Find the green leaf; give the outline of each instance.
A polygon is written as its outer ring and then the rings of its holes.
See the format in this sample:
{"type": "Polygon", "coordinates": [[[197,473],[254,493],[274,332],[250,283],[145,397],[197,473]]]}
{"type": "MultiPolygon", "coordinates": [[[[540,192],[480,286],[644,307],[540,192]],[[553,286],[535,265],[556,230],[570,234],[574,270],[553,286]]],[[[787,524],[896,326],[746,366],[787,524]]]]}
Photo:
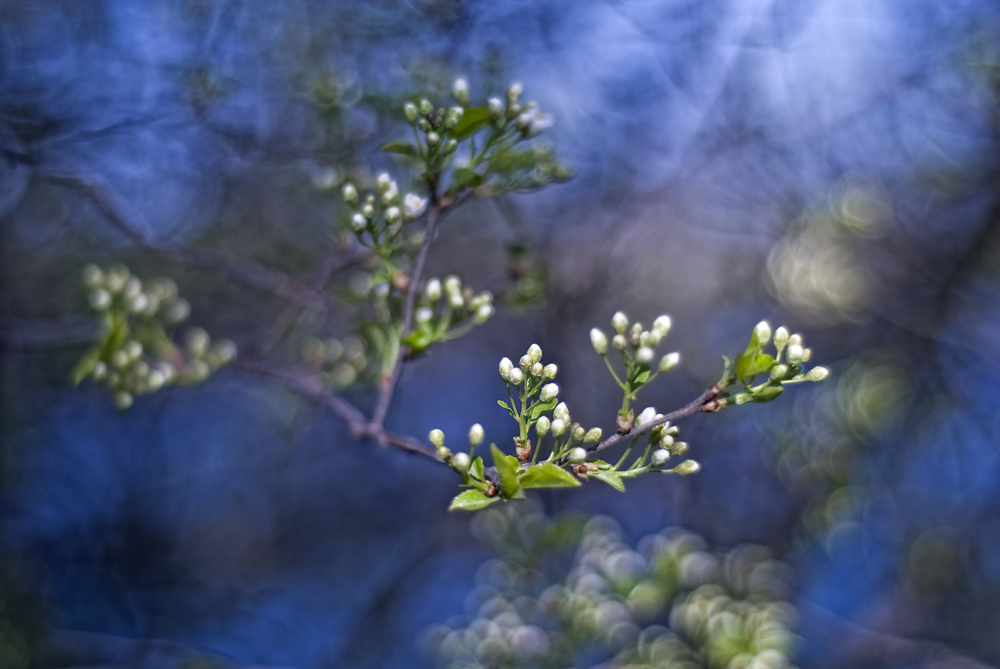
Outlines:
{"type": "Polygon", "coordinates": [[[409,348],[412,354],[417,354],[423,351],[434,342],[433,336],[427,332],[418,330],[410,333],[401,343],[409,348]]]}
{"type": "Polygon", "coordinates": [[[507,403],[501,400],[498,400],[498,404],[509,412],[510,415],[516,419],[518,417],[516,413],[512,410],[512,408],[507,405],[507,403]]]}
{"type": "Polygon", "coordinates": [[[395,153],[405,155],[412,157],[419,157],[416,148],[411,144],[405,141],[398,140],[396,141],[392,141],[382,145],[379,150],[383,152],[395,153]]]}
{"type": "Polygon", "coordinates": [[[549,488],[576,487],[581,484],[572,474],[552,463],[542,463],[530,467],[521,475],[519,480],[522,487],[526,489],[537,488],[549,488]]]}
{"type": "Polygon", "coordinates": [[[589,473],[589,477],[598,479],[606,483],[620,492],[624,492],[625,489],[624,484],[620,476],[615,472],[609,469],[607,470],[603,470],[599,469],[598,471],[589,473]]]}
{"type": "Polygon", "coordinates": [[[477,490],[467,490],[454,497],[449,507],[449,511],[454,510],[458,510],[473,511],[481,509],[497,501],[497,497],[489,497],[477,490]]]}
{"type": "Polygon", "coordinates": [[[640,385],[645,384],[649,378],[650,374],[650,370],[648,365],[643,365],[638,369],[642,370],[635,376],[634,383],[640,385]]]}
{"type": "Polygon", "coordinates": [[[93,349],[77,364],[72,373],[72,380],[74,385],[78,385],[89,375],[100,358],[98,349],[93,349]]]}
{"type": "Polygon", "coordinates": [[[500,490],[504,498],[512,499],[516,497],[519,490],[517,474],[520,464],[516,457],[507,455],[498,449],[495,444],[491,444],[491,451],[500,482],[500,490]]]}
{"type": "Polygon", "coordinates": [[[770,401],[778,397],[783,391],[783,387],[779,385],[768,385],[751,395],[753,401],[761,403],[770,401]]]}
{"type": "Polygon", "coordinates": [[[489,112],[487,108],[483,107],[475,107],[466,110],[455,128],[451,131],[450,136],[460,142],[475,134],[484,128],[489,124],[489,112]]]}
{"type": "Polygon", "coordinates": [[[545,402],[535,404],[529,411],[528,416],[530,421],[534,422],[545,413],[553,409],[558,404],[558,398],[554,398],[545,402]]]}
{"type": "Polygon", "coordinates": [[[480,186],[483,182],[483,176],[466,167],[461,167],[455,170],[454,181],[454,189],[467,187],[474,188],[480,186]]]}
{"type": "Polygon", "coordinates": [[[469,472],[472,477],[480,481],[484,481],[484,466],[482,458],[477,455],[472,461],[469,472]]]}
{"type": "Polygon", "coordinates": [[[748,358],[745,354],[740,356],[737,370],[738,378],[743,379],[767,372],[778,363],[771,355],[760,353],[748,358]]]}

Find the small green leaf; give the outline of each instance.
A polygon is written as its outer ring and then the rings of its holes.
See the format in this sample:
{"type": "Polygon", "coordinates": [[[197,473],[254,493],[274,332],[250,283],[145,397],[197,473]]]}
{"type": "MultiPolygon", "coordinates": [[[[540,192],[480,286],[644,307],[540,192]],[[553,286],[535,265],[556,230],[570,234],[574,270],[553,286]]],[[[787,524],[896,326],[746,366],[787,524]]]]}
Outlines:
{"type": "Polygon", "coordinates": [[[495,444],[491,444],[491,451],[500,482],[500,490],[504,498],[512,499],[516,497],[519,490],[517,474],[520,464],[516,457],[507,455],[498,449],[495,444]]]}
{"type": "Polygon", "coordinates": [[[416,149],[413,145],[405,141],[392,141],[382,145],[379,150],[383,152],[395,153],[414,157],[418,156],[416,149]]]}
{"type": "Polygon", "coordinates": [[[755,376],[767,372],[778,363],[771,355],[759,353],[752,358],[739,357],[738,378],[742,379],[755,376]]]}
{"type": "Polygon", "coordinates": [[[474,511],[485,507],[497,501],[497,497],[489,497],[477,490],[467,490],[454,497],[449,507],[449,511],[454,510],[459,510],[474,511]]]}
{"type": "Polygon", "coordinates": [[[450,136],[460,142],[478,132],[488,125],[489,121],[489,112],[487,108],[483,107],[475,107],[466,110],[455,128],[451,131],[450,136]]]}
{"type": "Polygon", "coordinates": [[[553,398],[553,399],[533,405],[529,412],[528,417],[531,422],[535,421],[545,413],[553,409],[558,404],[558,398],[553,398]]]}
{"type": "Polygon", "coordinates": [[[620,476],[615,472],[609,469],[607,470],[603,470],[599,469],[598,471],[589,473],[589,477],[598,479],[606,483],[620,492],[624,492],[625,488],[624,484],[620,476]]]}
{"type": "Polygon", "coordinates": [[[469,473],[472,477],[480,481],[484,481],[484,466],[482,458],[477,455],[471,462],[469,473]]]}
{"type": "Polygon", "coordinates": [[[72,380],[75,385],[79,385],[92,371],[99,358],[99,351],[95,349],[87,353],[87,355],[77,364],[72,373],[72,380]]]}
{"type": "Polygon", "coordinates": [[[751,395],[753,401],[761,403],[771,401],[780,395],[783,391],[783,387],[779,385],[768,385],[751,395]]]}
{"type": "Polygon", "coordinates": [[[411,354],[417,354],[423,351],[434,342],[433,336],[427,332],[418,330],[410,333],[401,343],[410,349],[411,354]]]}
{"type": "Polygon", "coordinates": [[[572,474],[552,463],[542,463],[529,467],[519,478],[522,487],[527,489],[536,488],[549,488],[576,487],[581,484],[572,474]]]}
{"type": "Polygon", "coordinates": [[[507,403],[501,400],[498,400],[498,404],[502,407],[507,410],[510,415],[516,419],[518,417],[516,413],[507,405],[507,403]]]}
{"type": "Polygon", "coordinates": [[[640,385],[645,384],[649,378],[650,374],[650,370],[647,364],[640,367],[640,371],[634,379],[634,383],[640,385]]]}
{"type": "Polygon", "coordinates": [[[454,179],[454,189],[466,187],[474,188],[480,186],[483,182],[483,176],[466,167],[461,167],[455,170],[454,179]]]}

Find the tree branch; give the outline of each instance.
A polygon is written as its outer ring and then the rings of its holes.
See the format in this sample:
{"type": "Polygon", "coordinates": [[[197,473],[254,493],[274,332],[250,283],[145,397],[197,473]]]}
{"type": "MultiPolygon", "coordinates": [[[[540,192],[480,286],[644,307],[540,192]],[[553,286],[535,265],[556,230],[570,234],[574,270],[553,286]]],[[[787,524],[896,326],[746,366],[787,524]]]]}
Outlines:
{"type": "MultiPolygon", "coordinates": [[[[442,209],[432,188],[427,214],[426,235],[411,273],[404,308],[400,336],[401,343],[410,332],[416,296],[437,223],[442,209]]],[[[383,382],[377,405],[371,421],[370,427],[376,439],[384,446],[384,441],[380,436],[386,415],[401,374],[408,349],[400,343],[400,351],[390,377],[383,382]]]]}

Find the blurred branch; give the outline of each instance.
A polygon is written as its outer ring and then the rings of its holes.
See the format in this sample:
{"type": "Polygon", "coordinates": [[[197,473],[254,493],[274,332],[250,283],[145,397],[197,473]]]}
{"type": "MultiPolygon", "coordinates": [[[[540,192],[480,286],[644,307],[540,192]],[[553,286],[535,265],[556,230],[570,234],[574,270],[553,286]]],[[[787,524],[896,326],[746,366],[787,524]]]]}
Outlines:
{"type": "Polygon", "coordinates": [[[221,253],[164,240],[158,240],[145,231],[146,226],[139,222],[139,216],[128,208],[109,187],[99,182],[75,176],[59,175],[42,175],[45,180],[75,189],[89,199],[110,222],[131,240],[141,247],[166,254],[181,263],[206,269],[223,274],[246,285],[292,299],[310,299],[315,293],[308,287],[280,272],[257,264],[221,253]]]}
{"type": "Polygon", "coordinates": [[[347,423],[352,435],[356,439],[373,439],[384,446],[393,446],[414,453],[428,457],[436,461],[441,461],[433,447],[411,437],[385,431],[380,427],[370,424],[362,412],[338,395],[328,390],[314,378],[268,367],[251,361],[240,361],[235,365],[243,371],[272,379],[300,395],[330,409],[347,423]]]}
{"type": "Polygon", "coordinates": [[[942,669],[997,669],[990,665],[968,657],[939,642],[907,638],[876,631],[844,619],[813,603],[803,599],[796,603],[801,610],[817,619],[817,628],[828,635],[842,637],[841,642],[845,653],[849,653],[852,660],[875,661],[893,664],[919,662],[924,666],[942,669]],[[845,638],[850,641],[844,643],[845,638]]]}
{"type": "Polygon", "coordinates": [[[408,350],[402,343],[410,332],[416,296],[424,268],[441,210],[441,206],[436,195],[436,190],[432,185],[430,193],[425,236],[410,276],[404,308],[400,333],[400,350],[390,377],[383,382],[377,405],[370,424],[373,434],[383,445],[382,428],[387,412],[400,377],[408,350]]]}

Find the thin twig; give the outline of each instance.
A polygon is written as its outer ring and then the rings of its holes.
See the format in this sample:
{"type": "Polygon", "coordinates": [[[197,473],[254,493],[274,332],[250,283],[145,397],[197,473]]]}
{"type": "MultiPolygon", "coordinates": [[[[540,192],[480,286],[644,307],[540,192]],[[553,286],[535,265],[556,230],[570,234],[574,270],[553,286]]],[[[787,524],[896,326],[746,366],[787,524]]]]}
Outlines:
{"type": "Polygon", "coordinates": [[[699,411],[721,393],[723,388],[717,384],[708,389],[697,398],[682,407],[671,412],[657,419],[647,422],[640,426],[633,426],[628,432],[621,434],[615,434],[588,449],[591,452],[598,452],[614,446],[626,439],[636,437],[648,432],[658,426],[693,414],[699,411]]]}
{"type": "Polygon", "coordinates": [[[374,429],[369,423],[363,413],[343,398],[327,389],[314,378],[309,376],[272,368],[253,361],[242,360],[235,365],[243,371],[272,379],[300,395],[330,409],[347,423],[349,430],[355,439],[374,439],[386,445],[394,446],[413,453],[419,454],[439,462],[441,461],[435,448],[412,437],[388,432],[380,428],[374,429]]]}
{"type": "Polygon", "coordinates": [[[246,285],[273,293],[282,297],[296,299],[313,295],[309,287],[276,270],[218,252],[157,239],[148,233],[138,214],[132,211],[105,185],[93,180],[71,175],[44,175],[45,179],[53,183],[74,188],[92,202],[116,228],[141,247],[163,253],[184,264],[199,267],[224,274],[246,285]]]}
{"type": "MultiPolygon", "coordinates": [[[[429,201],[425,236],[410,277],[404,308],[400,336],[401,343],[410,332],[416,296],[428,254],[440,213],[440,207],[436,195],[432,190],[429,201]]],[[[401,344],[395,365],[389,378],[383,382],[377,405],[371,421],[371,429],[377,440],[384,445],[384,440],[379,437],[387,412],[400,377],[408,349],[401,344]]]]}

